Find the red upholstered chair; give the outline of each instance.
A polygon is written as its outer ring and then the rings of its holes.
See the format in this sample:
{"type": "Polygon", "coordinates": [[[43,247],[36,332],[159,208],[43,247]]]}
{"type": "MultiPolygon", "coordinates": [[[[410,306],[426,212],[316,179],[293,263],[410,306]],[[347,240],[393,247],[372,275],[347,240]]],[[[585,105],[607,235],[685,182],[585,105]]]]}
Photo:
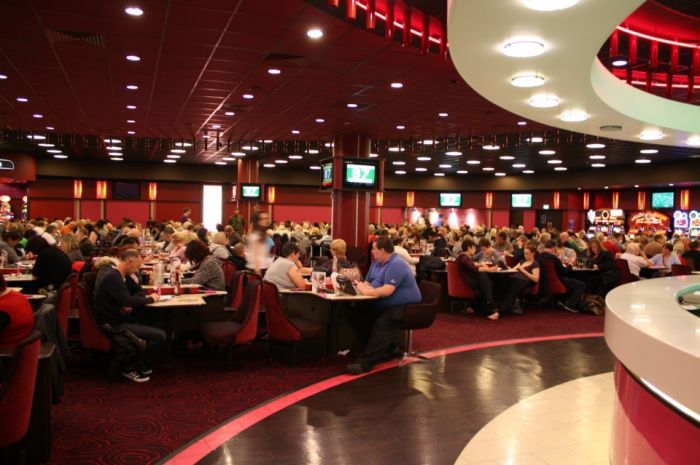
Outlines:
{"type": "Polygon", "coordinates": [[[506,255],[504,258],[507,266],[512,268],[518,264],[518,260],[513,256],[506,255]]]}
{"type": "Polygon", "coordinates": [[[79,314],[80,340],[81,344],[84,349],[102,352],[110,352],[112,349],[112,344],[110,339],[106,333],[99,327],[95,319],[90,296],[87,287],[85,283],[79,283],[76,289],[76,302],[79,314]]]}
{"type": "Polygon", "coordinates": [[[322,339],[324,335],[324,325],[304,318],[291,318],[287,316],[280,302],[278,289],[274,284],[267,282],[262,282],[262,299],[266,310],[267,328],[270,342],[274,344],[277,343],[289,344],[291,348],[292,365],[296,363],[296,343],[304,339],[322,339]]]}
{"type": "Polygon", "coordinates": [[[402,323],[402,328],[406,333],[404,353],[402,361],[412,357],[425,358],[412,350],[413,330],[429,328],[433,323],[436,317],[439,307],[440,298],[442,287],[440,284],[428,280],[424,280],[419,284],[422,299],[420,304],[406,305],[404,316],[402,323]]]}
{"type": "Polygon", "coordinates": [[[235,265],[231,261],[227,260],[220,260],[221,262],[222,268],[224,275],[226,287],[228,288],[234,278],[234,274],[237,269],[235,265]]]}
{"type": "Polygon", "coordinates": [[[72,271],[73,271],[78,275],[80,274],[85,265],[85,261],[76,261],[72,263],[71,267],[72,271]]]}
{"type": "Polygon", "coordinates": [[[204,341],[213,345],[226,345],[227,349],[227,366],[230,366],[232,357],[233,346],[253,341],[257,337],[258,315],[261,298],[261,283],[253,281],[247,284],[240,307],[235,312],[229,320],[223,321],[206,322],[202,324],[200,330],[204,341]]]}
{"type": "Polygon", "coordinates": [[[230,285],[227,285],[227,289],[229,301],[229,307],[225,307],[224,311],[234,311],[240,307],[242,300],[245,287],[244,281],[245,275],[244,273],[236,270],[233,274],[230,285]]]}
{"type": "MultiPolygon", "coordinates": [[[[448,296],[453,299],[470,300],[476,298],[476,292],[466,283],[465,283],[460,274],[457,262],[453,261],[448,261],[446,264],[447,276],[448,296]]],[[[453,307],[454,300],[451,300],[451,311],[453,307]]]]}
{"type": "Polygon", "coordinates": [[[56,307],[56,313],[59,326],[67,341],[68,335],[68,322],[70,315],[71,309],[74,308],[75,294],[73,287],[73,283],[67,282],[61,286],[58,293],[56,307]]]}
{"type": "Polygon", "coordinates": [[[567,293],[567,288],[561,281],[558,276],[553,262],[543,260],[541,263],[541,271],[540,282],[544,278],[545,296],[550,297],[557,295],[562,295],[567,293]]]}
{"type": "Polygon", "coordinates": [[[14,444],[21,440],[28,431],[36,382],[39,355],[41,344],[40,331],[33,331],[30,335],[18,344],[14,351],[8,368],[0,381],[0,432],[0,449],[14,444]]]}
{"type": "Polygon", "coordinates": [[[691,270],[689,266],[683,265],[679,265],[675,264],[671,266],[671,276],[675,276],[692,275],[691,270]]]}
{"type": "Polygon", "coordinates": [[[619,285],[621,285],[636,281],[639,279],[632,274],[629,268],[629,264],[626,259],[616,258],[615,260],[619,275],[619,285]]]}

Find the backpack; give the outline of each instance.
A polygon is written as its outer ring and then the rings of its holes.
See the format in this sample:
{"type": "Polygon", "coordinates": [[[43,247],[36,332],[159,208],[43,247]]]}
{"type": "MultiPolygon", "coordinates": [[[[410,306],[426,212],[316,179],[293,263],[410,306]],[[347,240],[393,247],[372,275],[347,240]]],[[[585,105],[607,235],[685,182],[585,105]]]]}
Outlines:
{"type": "Polygon", "coordinates": [[[604,315],[606,308],[605,300],[601,297],[595,294],[584,294],[583,299],[583,305],[586,310],[596,315],[604,315]]]}

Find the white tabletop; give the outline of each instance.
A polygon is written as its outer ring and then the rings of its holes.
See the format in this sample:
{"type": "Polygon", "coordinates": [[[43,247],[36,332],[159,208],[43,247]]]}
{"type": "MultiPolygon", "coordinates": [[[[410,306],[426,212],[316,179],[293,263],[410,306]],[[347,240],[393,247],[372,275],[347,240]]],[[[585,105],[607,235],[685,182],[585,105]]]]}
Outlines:
{"type": "Polygon", "coordinates": [[[374,296],[356,295],[325,293],[319,293],[308,290],[282,289],[278,292],[281,294],[292,295],[298,295],[302,294],[311,295],[327,300],[336,301],[351,301],[374,300],[378,298],[374,296]]]}
{"type": "Polygon", "coordinates": [[[25,274],[17,275],[13,274],[11,275],[5,275],[4,277],[7,282],[29,282],[34,281],[38,278],[32,275],[23,275],[25,274]]]}
{"type": "Polygon", "coordinates": [[[172,296],[172,298],[168,298],[154,303],[148,304],[147,307],[152,308],[184,307],[197,306],[202,306],[207,305],[201,294],[191,294],[187,295],[172,296]]]}
{"type": "Polygon", "coordinates": [[[695,412],[700,414],[700,318],[681,308],[677,301],[677,294],[692,286],[700,286],[700,276],[680,276],[639,281],[617,287],[608,294],[606,301],[608,308],[605,319],[605,339],[616,358],[634,374],[667,395],[695,412]]]}

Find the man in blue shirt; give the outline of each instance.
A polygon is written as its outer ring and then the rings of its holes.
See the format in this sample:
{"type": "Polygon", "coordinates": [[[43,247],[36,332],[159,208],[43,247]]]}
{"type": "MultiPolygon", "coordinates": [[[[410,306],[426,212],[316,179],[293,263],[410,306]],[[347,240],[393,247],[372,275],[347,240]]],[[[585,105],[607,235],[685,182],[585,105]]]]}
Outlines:
{"type": "Polygon", "coordinates": [[[375,364],[385,358],[392,346],[393,333],[400,329],[405,310],[405,305],[421,302],[421,294],[411,270],[407,263],[399,256],[395,254],[392,239],[388,236],[380,236],[374,243],[372,252],[374,261],[364,281],[357,284],[357,289],[362,295],[377,296],[377,300],[371,301],[371,305],[379,314],[373,326],[368,344],[364,352],[360,355],[355,363],[348,365],[348,371],[353,374],[357,374],[369,371],[373,368],[375,364]]]}

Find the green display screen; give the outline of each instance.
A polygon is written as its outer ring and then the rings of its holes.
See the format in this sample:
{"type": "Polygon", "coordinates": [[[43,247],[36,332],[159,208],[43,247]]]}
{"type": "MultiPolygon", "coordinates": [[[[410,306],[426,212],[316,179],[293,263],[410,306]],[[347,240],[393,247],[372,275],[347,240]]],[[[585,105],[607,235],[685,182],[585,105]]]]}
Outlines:
{"type": "Polygon", "coordinates": [[[371,187],[375,185],[376,181],[376,176],[377,166],[373,164],[365,164],[349,163],[345,165],[345,175],[344,180],[347,184],[371,187]]]}
{"type": "Polygon", "coordinates": [[[439,193],[439,207],[461,207],[462,199],[462,193],[439,193]]]}
{"type": "Polygon", "coordinates": [[[322,177],[321,186],[325,188],[326,187],[332,187],[333,183],[333,163],[329,162],[322,165],[322,177]]]}
{"type": "Polygon", "coordinates": [[[511,208],[532,208],[532,194],[512,194],[511,203],[511,208]]]}
{"type": "Polygon", "coordinates": [[[656,192],[652,194],[652,201],[651,203],[652,209],[669,209],[674,208],[674,192],[656,192]]]}
{"type": "Polygon", "coordinates": [[[241,185],[241,198],[256,199],[260,198],[261,192],[261,185],[241,185]]]}

